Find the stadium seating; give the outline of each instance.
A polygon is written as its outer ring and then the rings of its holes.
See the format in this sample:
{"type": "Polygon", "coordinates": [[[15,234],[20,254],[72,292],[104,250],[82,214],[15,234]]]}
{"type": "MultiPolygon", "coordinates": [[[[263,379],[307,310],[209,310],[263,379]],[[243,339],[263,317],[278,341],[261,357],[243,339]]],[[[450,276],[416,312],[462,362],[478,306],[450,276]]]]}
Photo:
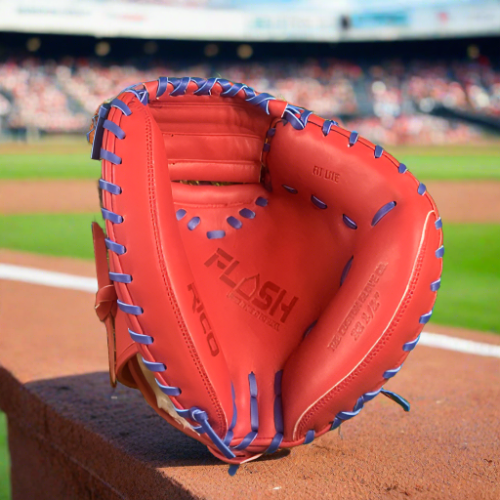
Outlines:
{"type": "Polygon", "coordinates": [[[0,62],[0,95],[2,102],[9,101],[6,126],[13,129],[25,129],[34,128],[49,132],[80,132],[86,129],[90,117],[101,102],[128,86],[137,82],[154,79],[161,75],[187,75],[204,77],[222,75],[229,80],[240,81],[312,110],[324,117],[341,117],[349,128],[355,128],[373,140],[385,143],[452,143],[470,140],[478,136],[478,131],[463,123],[459,124],[427,115],[436,106],[500,117],[500,73],[488,65],[470,62],[440,64],[421,61],[398,61],[361,65],[346,61],[310,59],[304,62],[286,61],[204,64],[194,66],[159,63],[144,67],[129,63],[106,65],[91,59],[66,59],[55,62],[31,59],[0,62]]]}

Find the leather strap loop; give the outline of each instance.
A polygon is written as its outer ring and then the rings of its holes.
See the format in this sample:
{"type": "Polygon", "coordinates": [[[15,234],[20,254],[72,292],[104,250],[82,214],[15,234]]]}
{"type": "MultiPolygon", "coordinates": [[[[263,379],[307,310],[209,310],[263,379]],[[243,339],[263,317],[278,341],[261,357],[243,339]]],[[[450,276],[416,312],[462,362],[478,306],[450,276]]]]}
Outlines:
{"type": "Polygon", "coordinates": [[[110,382],[113,388],[116,386],[116,352],[115,329],[114,321],[117,310],[117,297],[115,288],[109,277],[109,271],[107,259],[107,251],[105,243],[105,236],[103,230],[97,222],[92,222],[92,228],[97,279],[98,283],[98,290],[96,294],[95,310],[99,320],[105,324],[107,335],[110,382]]]}
{"type": "Polygon", "coordinates": [[[100,320],[103,321],[107,318],[109,314],[116,315],[116,305],[117,297],[114,285],[110,284],[103,287],[99,289],[96,295],[95,311],[100,320]]]}

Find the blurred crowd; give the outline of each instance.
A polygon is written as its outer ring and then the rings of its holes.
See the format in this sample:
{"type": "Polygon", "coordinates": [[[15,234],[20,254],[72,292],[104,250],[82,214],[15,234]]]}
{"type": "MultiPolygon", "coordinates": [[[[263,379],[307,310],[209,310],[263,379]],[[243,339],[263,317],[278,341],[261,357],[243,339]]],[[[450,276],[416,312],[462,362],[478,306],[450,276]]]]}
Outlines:
{"type": "Polygon", "coordinates": [[[467,125],[455,123],[428,115],[436,106],[500,118],[500,72],[494,70],[490,64],[469,63],[391,62],[361,65],[345,61],[312,59],[302,62],[287,61],[203,64],[194,66],[174,64],[149,64],[146,68],[131,64],[107,65],[88,59],[70,59],[44,62],[34,59],[6,60],[0,64],[0,118],[5,126],[12,129],[25,129],[34,128],[48,132],[65,131],[79,132],[87,128],[90,117],[101,102],[115,95],[128,86],[141,81],[153,80],[160,76],[219,76],[248,85],[309,109],[326,118],[341,117],[350,129],[355,128],[373,141],[385,143],[425,142],[456,143],[471,140],[478,136],[477,130],[467,125]]]}
{"type": "Polygon", "coordinates": [[[372,66],[368,69],[369,81],[376,114],[398,116],[404,109],[405,103],[409,102],[415,106],[417,110],[428,112],[438,106],[476,112],[500,117],[500,71],[495,71],[490,64],[466,63],[434,64],[419,61],[404,65],[399,62],[372,66]]]}

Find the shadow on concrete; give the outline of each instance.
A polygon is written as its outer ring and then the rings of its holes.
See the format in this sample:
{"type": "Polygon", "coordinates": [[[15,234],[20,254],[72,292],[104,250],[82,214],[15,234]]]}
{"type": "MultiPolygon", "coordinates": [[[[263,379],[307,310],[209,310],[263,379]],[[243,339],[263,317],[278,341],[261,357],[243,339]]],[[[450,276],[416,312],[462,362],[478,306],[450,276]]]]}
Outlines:
{"type": "MultiPolygon", "coordinates": [[[[161,418],[146,402],[138,390],[131,389],[120,384],[115,389],[110,386],[108,372],[97,372],[85,374],[37,381],[26,384],[25,388],[62,417],[77,425],[81,425],[136,459],[151,467],[158,468],[216,465],[228,468],[228,465],[213,457],[204,445],[178,431],[161,418]]],[[[258,461],[279,459],[289,454],[289,450],[284,450],[271,456],[263,457],[258,461]]]]}

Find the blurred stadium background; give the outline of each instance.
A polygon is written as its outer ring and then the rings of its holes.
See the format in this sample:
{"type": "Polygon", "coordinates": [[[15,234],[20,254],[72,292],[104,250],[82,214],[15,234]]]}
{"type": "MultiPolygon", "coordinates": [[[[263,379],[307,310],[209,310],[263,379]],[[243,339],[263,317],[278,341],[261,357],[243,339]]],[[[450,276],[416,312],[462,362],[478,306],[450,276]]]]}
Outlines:
{"type": "Polygon", "coordinates": [[[389,144],[454,144],[481,140],[486,134],[500,130],[500,70],[498,66],[500,19],[500,2],[484,0],[423,0],[414,6],[398,0],[309,1],[303,0],[231,0],[71,1],[54,0],[41,2],[25,1],[0,2],[0,110],[3,140],[34,140],[46,134],[63,133],[80,133],[86,129],[90,116],[101,102],[133,83],[156,78],[160,75],[185,75],[205,77],[219,74],[230,80],[242,82],[308,108],[325,117],[341,117],[348,128],[354,128],[374,141],[389,144]]]}
{"type": "MultiPolygon", "coordinates": [[[[64,179],[98,179],[99,165],[89,161],[84,136],[97,105],[131,84],[164,76],[219,76],[254,87],[310,109],[324,118],[340,118],[347,128],[357,130],[373,142],[390,147],[422,181],[467,182],[500,186],[500,0],[335,0],[44,0],[0,0],[0,187],[4,196],[14,197],[28,182],[54,182],[64,179]]],[[[497,311],[500,300],[500,212],[500,195],[496,204],[478,207],[489,215],[482,221],[454,221],[444,227],[447,255],[443,285],[433,321],[500,333],[500,321],[497,311]]],[[[87,258],[93,258],[87,222],[98,217],[94,212],[57,214],[0,212],[0,249],[87,258]]],[[[8,460],[3,417],[0,413],[0,499],[9,499],[8,460]]]]}

